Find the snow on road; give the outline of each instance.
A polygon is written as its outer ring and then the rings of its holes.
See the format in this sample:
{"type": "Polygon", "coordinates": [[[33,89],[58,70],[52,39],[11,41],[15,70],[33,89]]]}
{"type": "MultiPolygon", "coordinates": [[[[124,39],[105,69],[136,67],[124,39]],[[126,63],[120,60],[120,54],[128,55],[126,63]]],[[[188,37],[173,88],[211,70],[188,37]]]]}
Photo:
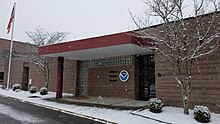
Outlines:
{"type": "MultiPolygon", "coordinates": [[[[15,98],[25,102],[30,102],[34,104],[52,109],[60,110],[67,113],[73,114],[79,116],[88,118],[92,117],[93,119],[97,121],[97,120],[101,119],[122,124],[136,124],[134,123],[143,124],[161,124],[160,122],[156,121],[155,120],[159,120],[175,124],[200,124],[193,119],[192,111],[190,111],[190,115],[184,115],[181,108],[171,107],[165,107],[163,108],[163,112],[159,114],[155,114],[148,111],[150,110],[145,110],[138,112],[130,110],[118,110],[101,108],[93,107],[89,107],[73,105],[66,104],[53,102],[44,100],[43,98],[55,98],[55,93],[53,92],[49,92],[49,94],[45,96],[42,96],[38,93],[34,94],[30,94],[29,92],[24,91],[18,92],[14,92],[11,90],[7,91],[2,89],[0,89],[0,95],[2,96],[15,98]],[[29,97],[33,95],[35,96],[39,96],[39,98],[31,98],[29,97]],[[150,118],[154,118],[154,120],[149,119],[140,116],[145,116],[150,118]],[[133,113],[135,114],[130,114],[133,113]]],[[[220,122],[220,114],[216,114],[212,113],[212,118],[210,123],[208,124],[219,124],[220,122]]],[[[66,95],[72,95],[70,94],[63,94],[66,95]]]]}
{"type": "Polygon", "coordinates": [[[0,111],[1,109],[0,114],[1,114],[5,115],[21,122],[30,123],[40,123],[44,121],[37,117],[35,117],[26,113],[19,111],[9,106],[8,106],[1,104],[0,105],[0,111]]]}

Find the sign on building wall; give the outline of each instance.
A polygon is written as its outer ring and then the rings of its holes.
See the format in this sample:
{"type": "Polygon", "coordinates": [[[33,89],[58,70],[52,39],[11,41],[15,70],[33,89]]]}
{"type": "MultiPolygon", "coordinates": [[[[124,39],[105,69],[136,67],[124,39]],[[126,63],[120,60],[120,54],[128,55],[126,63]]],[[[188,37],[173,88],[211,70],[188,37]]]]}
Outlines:
{"type": "Polygon", "coordinates": [[[129,74],[128,71],[124,70],[122,70],[119,74],[119,78],[122,82],[126,82],[129,78],[129,74]]]}
{"type": "Polygon", "coordinates": [[[117,79],[118,73],[118,71],[114,71],[113,70],[109,71],[109,82],[117,82],[117,81],[118,77],[117,79]]]}

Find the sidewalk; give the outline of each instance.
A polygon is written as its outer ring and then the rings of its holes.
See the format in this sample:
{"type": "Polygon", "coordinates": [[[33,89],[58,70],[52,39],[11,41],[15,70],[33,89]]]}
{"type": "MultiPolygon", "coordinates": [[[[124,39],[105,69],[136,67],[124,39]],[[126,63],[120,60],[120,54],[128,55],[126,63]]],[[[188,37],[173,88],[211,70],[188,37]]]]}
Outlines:
{"type": "Polygon", "coordinates": [[[142,108],[147,108],[148,104],[148,102],[146,101],[135,100],[131,99],[115,98],[100,97],[93,97],[90,96],[86,97],[66,97],[59,99],[46,99],[49,100],[54,101],[62,103],[72,104],[84,106],[90,106],[94,107],[94,106],[102,108],[102,107],[107,108],[117,109],[122,110],[136,110],[142,108]]]}
{"type": "MultiPolygon", "coordinates": [[[[42,96],[38,91],[36,94],[31,94],[27,91],[15,92],[11,90],[4,90],[0,88],[0,96],[7,97],[19,100],[22,102],[26,102],[35,105],[61,112],[67,113],[72,115],[94,120],[100,122],[109,124],[113,123],[124,124],[162,124],[166,123],[181,124],[201,124],[194,119],[193,110],[190,110],[190,115],[183,115],[182,108],[165,106],[162,113],[153,113],[148,110],[150,109],[128,110],[106,109],[107,108],[94,107],[94,103],[95,104],[99,103],[100,107],[103,103],[104,105],[115,106],[121,104],[122,106],[133,107],[141,103],[147,104],[146,101],[142,101],[125,99],[111,99],[99,97],[90,98],[88,97],[77,97],[71,98],[72,94],[63,94],[64,98],[59,100],[71,104],[63,104],[56,102],[52,102],[44,99],[53,99],[57,96],[55,92],[50,92],[46,95],[42,96]],[[87,104],[91,101],[89,105],[93,107],[88,107],[72,104],[72,102],[75,98],[75,103],[79,100],[81,105],[85,100],[87,104]],[[106,102],[107,100],[112,102],[106,102]],[[39,97],[32,97],[37,96],[39,97]]],[[[212,116],[210,124],[219,124],[220,120],[220,114],[212,113],[212,116]]]]}

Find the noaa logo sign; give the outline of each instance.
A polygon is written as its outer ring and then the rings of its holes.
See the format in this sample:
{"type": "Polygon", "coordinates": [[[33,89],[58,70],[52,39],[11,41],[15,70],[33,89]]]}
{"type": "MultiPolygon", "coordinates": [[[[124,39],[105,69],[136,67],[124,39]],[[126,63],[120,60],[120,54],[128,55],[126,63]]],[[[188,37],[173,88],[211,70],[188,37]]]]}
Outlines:
{"type": "Polygon", "coordinates": [[[119,74],[119,78],[122,82],[126,82],[129,78],[129,74],[126,70],[122,70],[119,74]]]}

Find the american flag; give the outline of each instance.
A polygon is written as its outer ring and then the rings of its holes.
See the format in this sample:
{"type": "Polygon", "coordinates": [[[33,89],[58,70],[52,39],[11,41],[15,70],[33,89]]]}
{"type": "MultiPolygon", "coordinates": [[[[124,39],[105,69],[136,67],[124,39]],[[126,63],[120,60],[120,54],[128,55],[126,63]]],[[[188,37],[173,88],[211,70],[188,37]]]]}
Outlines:
{"type": "Polygon", "coordinates": [[[11,32],[10,31],[11,25],[14,20],[15,14],[15,4],[16,6],[15,2],[12,10],[11,15],[7,28],[7,33],[11,32]]]}

